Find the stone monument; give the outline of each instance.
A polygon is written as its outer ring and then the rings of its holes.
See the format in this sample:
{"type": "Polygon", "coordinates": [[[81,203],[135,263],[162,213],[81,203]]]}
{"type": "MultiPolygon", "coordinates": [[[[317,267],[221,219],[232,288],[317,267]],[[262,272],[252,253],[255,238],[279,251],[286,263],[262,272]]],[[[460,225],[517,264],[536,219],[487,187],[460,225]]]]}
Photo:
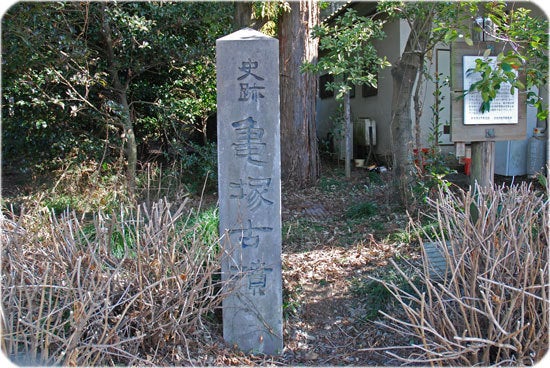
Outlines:
{"type": "Polygon", "coordinates": [[[218,189],[219,196],[220,232],[224,254],[222,265],[222,278],[233,292],[223,301],[223,331],[225,340],[243,351],[268,354],[280,354],[283,348],[282,331],[281,217],[280,148],[278,40],[251,29],[246,28],[216,40],[217,91],[218,189]]]}

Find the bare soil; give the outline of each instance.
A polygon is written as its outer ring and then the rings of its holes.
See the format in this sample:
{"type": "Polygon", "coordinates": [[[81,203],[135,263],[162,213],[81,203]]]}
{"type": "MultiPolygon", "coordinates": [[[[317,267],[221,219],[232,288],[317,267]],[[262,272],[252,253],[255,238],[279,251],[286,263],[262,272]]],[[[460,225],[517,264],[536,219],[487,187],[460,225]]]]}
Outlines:
{"type": "Polygon", "coordinates": [[[352,366],[395,366],[401,363],[383,352],[389,347],[410,345],[404,338],[375,324],[373,318],[367,318],[369,295],[355,290],[370,275],[374,275],[387,267],[388,259],[398,254],[404,257],[416,258],[420,251],[411,245],[389,240],[389,235],[406,229],[409,221],[404,211],[397,203],[395,195],[391,190],[391,174],[370,172],[363,169],[354,169],[351,178],[345,179],[342,168],[328,166],[316,186],[302,189],[290,184],[284,184],[282,203],[283,237],[284,350],[281,356],[274,357],[247,355],[227,347],[220,336],[212,336],[213,344],[203,350],[205,359],[199,359],[198,364],[227,365],[352,366]],[[355,214],[349,211],[353,204],[372,203],[373,213],[367,215],[355,214]]]}
{"type": "Polygon", "coordinates": [[[355,170],[351,179],[347,180],[337,174],[333,176],[325,175],[319,185],[299,191],[284,190],[283,207],[283,222],[287,231],[283,244],[284,288],[286,295],[285,346],[284,363],[294,365],[396,365],[382,351],[367,351],[363,349],[399,344],[394,336],[378,328],[370,321],[365,321],[365,305],[369,301],[363,296],[354,294],[351,289],[353,282],[360,282],[376,269],[387,264],[387,259],[398,251],[395,245],[385,243],[384,238],[397,227],[406,225],[406,217],[401,215],[391,199],[390,192],[384,177],[361,170],[355,170]],[[371,203],[375,205],[374,213],[369,216],[350,213],[350,204],[371,203]],[[295,229],[311,236],[297,239],[292,238],[292,225],[311,223],[315,230],[295,229]]]}

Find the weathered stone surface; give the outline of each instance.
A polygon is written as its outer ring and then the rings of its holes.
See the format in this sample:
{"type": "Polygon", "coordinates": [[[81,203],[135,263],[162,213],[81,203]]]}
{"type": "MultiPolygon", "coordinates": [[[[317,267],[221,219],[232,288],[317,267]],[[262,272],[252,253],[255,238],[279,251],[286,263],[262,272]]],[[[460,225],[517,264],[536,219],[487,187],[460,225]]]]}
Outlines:
{"type": "Polygon", "coordinates": [[[278,41],[248,28],[218,39],[216,45],[217,91],[218,176],[220,221],[220,232],[225,255],[222,264],[222,279],[231,281],[235,291],[223,301],[223,317],[224,337],[228,343],[237,345],[241,350],[269,354],[280,354],[283,348],[282,331],[281,221],[280,145],[278,41]]]}

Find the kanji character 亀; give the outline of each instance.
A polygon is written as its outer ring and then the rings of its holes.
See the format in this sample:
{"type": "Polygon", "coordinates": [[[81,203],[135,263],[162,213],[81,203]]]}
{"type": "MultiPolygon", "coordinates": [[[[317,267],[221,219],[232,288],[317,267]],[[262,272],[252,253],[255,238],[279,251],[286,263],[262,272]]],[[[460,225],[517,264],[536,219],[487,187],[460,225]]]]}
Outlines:
{"type": "Polygon", "coordinates": [[[232,144],[236,152],[236,157],[246,157],[249,163],[260,166],[266,163],[260,159],[260,157],[266,145],[262,140],[264,133],[264,129],[262,128],[256,127],[257,122],[251,117],[231,123],[236,132],[236,136],[235,143],[232,144]]]}

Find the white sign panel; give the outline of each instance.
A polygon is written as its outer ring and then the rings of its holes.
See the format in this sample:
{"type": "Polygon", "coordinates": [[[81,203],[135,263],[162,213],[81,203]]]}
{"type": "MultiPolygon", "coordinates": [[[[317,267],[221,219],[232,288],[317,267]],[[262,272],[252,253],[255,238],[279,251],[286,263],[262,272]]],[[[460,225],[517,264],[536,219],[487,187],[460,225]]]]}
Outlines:
{"type": "MultiPolygon", "coordinates": [[[[483,101],[479,91],[475,91],[467,93],[464,99],[464,125],[471,125],[506,124],[518,124],[518,92],[516,88],[514,94],[510,93],[511,84],[507,83],[502,83],[497,93],[490,105],[490,111],[481,112],[480,108],[483,101]]],[[[481,79],[480,73],[468,72],[476,67],[476,59],[484,58],[481,56],[463,56],[463,70],[464,90],[467,91],[471,85],[481,79]]],[[[496,63],[496,56],[487,57],[491,62],[493,67],[496,63]]]]}

